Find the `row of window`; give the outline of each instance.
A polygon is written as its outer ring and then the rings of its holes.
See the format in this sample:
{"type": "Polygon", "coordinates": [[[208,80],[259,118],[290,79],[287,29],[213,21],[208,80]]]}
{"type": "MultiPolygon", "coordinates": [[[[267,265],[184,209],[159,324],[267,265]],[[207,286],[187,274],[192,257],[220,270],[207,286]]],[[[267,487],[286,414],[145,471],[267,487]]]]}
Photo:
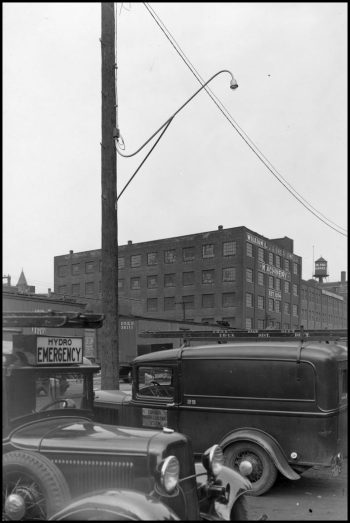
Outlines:
{"type": "MultiPolygon", "coordinates": [[[[278,268],[282,268],[285,270],[290,272],[291,268],[291,263],[289,259],[283,258],[280,256],[271,252],[268,252],[261,248],[257,246],[257,258],[259,261],[268,263],[268,264],[278,268]],[[283,267],[281,266],[283,261],[283,267]]],[[[254,246],[250,242],[246,242],[246,255],[253,258],[254,246]]],[[[293,274],[298,274],[298,264],[293,261],[293,274]]]]}
{"type": "MultiPolygon", "coordinates": [[[[302,308],[301,311],[301,315],[303,318],[307,318],[311,320],[321,321],[322,320],[323,322],[330,321],[335,321],[340,319],[338,315],[334,315],[326,312],[315,311],[309,310],[302,308]]],[[[345,313],[342,317],[340,318],[345,318],[345,313]]]]}
{"type": "MultiPolygon", "coordinates": [[[[264,286],[266,276],[268,279],[268,288],[276,290],[281,292],[281,279],[273,276],[269,276],[259,271],[257,273],[257,281],[258,285],[264,286]]],[[[254,283],[254,271],[250,268],[246,268],[246,281],[250,283],[254,283]]],[[[284,293],[290,293],[291,285],[289,281],[284,281],[284,293]]],[[[298,284],[292,284],[292,291],[294,296],[298,296],[298,284]]]]}
{"type": "MultiPolygon", "coordinates": [[[[222,269],[221,276],[221,282],[236,282],[236,269],[232,267],[222,269]]],[[[202,271],[201,280],[202,284],[215,284],[215,270],[213,269],[202,271]]],[[[162,278],[162,285],[167,288],[176,286],[177,273],[172,273],[170,274],[165,274],[162,278]]],[[[182,285],[187,286],[194,285],[195,281],[195,271],[182,272],[182,285]]],[[[147,276],[147,288],[152,289],[159,288],[161,276],[157,275],[147,276]]],[[[135,290],[139,290],[141,287],[141,276],[130,278],[130,289],[135,290]]],[[[125,279],[118,279],[118,287],[123,290],[125,283],[125,279]]]]}
{"type": "MultiPolygon", "coordinates": [[[[157,312],[161,303],[163,311],[172,311],[181,307],[184,313],[188,310],[192,310],[196,308],[195,305],[196,297],[193,295],[189,295],[179,298],[174,296],[161,298],[147,298],[147,312],[157,312]]],[[[236,303],[235,293],[223,293],[221,296],[221,306],[225,308],[234,306],[236,303]]],[[[204,294],[200,296],[201,302],[201,308],[215,308],[215,294],[204,294]]]]}
{"type": "MultiPolygon", "coordinates": [[[[266,329],[264,328],[273,329],[281,329],[281,323],[277,321],[270,320],[266,320],[258,319],[257,322],[256,328],[261,329],[266,329]]],[[[250,329],[255,328],[253,324],[253,318],[246,317],[245,327],[246,329],[250,329]]],[[[288,323],[283,323],[282,326],[283,329],[290,329],[291,325],[288,323]]],[[[295,330],[299,327],[296,323],[293,327],[295,330]]]]}
{"type": "MultiPolygon", "coordinates": [[[[278,313],[281,312],[281,301],[277,299],[267,298],[267,310],[278,313]]],[[[292,303],[292,309],[291,308],[291,304],[286,301],[283,305],[283,312],[286,314],[290,314],[292,310],[293,316],[298,316],[298,305],[292,303]]],[[[266,309],[266,300],[265,296],[258,295],[256,297],[256,305],[258,309],[266,309]]],[[[250,308],[254,307],[254,294],[247,292],[246,295],[246,307],[250,308]]]]}

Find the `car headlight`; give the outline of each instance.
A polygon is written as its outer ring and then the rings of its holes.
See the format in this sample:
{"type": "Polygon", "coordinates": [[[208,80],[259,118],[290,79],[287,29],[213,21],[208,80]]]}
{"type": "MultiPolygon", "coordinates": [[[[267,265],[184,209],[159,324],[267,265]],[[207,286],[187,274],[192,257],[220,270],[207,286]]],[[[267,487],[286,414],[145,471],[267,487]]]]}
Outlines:
{"type": "Polygon", "coordinates": [[[162,463],[160,469],[160,483],[164,490],[168,493],[172,493],[176,488],[178,484],[179,478],[179,474],[180,468],[178,459],[174,456],[168,456],[162,463]]]}
{"type": "Polygon", "coordinates": [[[216,444],[211,447],[205,451],[202,455],[202,463],[205,468],[210,475],[217,476],[221,472],[224,462],[224,457],[223,452],[220,446],[216,444]]]}

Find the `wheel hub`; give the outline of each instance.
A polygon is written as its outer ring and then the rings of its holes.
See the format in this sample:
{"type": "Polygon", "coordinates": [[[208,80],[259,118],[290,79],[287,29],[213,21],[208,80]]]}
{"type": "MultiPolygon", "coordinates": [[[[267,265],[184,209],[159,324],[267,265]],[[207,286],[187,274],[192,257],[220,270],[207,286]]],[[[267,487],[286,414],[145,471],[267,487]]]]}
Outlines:
{"type": "Polygon", "coordinates": [[[10,494],[6,499],[4,508],[6,516],[11,520],[16,521],[21,520],[25,514],[26,509],[26,505],[25,500],[21,495],[17,494],[10,494]]]}

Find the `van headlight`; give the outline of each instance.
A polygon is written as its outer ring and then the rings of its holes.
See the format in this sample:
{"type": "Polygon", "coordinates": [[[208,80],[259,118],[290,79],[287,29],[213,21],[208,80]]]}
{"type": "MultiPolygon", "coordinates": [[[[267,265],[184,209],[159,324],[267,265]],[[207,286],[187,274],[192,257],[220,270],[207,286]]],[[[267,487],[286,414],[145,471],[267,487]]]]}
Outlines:
{"type": "Polygon", "coordinates": [[[179,478],[179,474],[180,468],[178,459],[174,456],[169,456],[161,463],[160,470],[160,483],[163,489],[169,494],[173,492],[176,488],[178,484],[179,478]]]}
{"type": "Polygon", "coordinates": [[[219,475],[221,471],[224,464],[224,457],[222,449],[219,445],[215,444],[204,452],[202,455],[202,463],[205,468],[209,474],[215,476],[219,475]]]}

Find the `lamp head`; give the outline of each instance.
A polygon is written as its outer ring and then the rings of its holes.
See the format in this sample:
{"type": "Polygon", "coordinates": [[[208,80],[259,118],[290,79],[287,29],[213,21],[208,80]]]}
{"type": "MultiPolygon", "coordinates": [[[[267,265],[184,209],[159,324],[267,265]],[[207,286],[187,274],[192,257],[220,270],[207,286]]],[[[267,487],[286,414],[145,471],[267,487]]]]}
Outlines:
{"type": "Polygon", "coordinates": [[[230,87],[231,89],[235,89],[238,88],[238,84],[234,77],[232,76],[230,83],[230,87]]]}

